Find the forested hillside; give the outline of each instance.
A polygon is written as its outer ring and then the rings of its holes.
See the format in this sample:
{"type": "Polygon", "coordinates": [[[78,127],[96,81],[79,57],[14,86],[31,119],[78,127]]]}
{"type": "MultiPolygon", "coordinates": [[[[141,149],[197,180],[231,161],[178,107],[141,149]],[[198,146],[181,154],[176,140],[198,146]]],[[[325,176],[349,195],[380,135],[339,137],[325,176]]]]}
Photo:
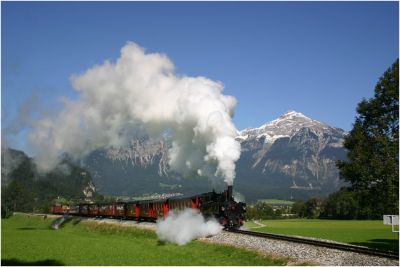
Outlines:
{"type": "Polygon", "coordinates": [[[68,159],[64,159],[60,165],[52,171],[45,174],[39,173],[32,159],[20,150],[8,149],[2,149],[2,161],[1,165],[2,179],[2,192],[1,201],[2,217],[13,211],[32,212],[47,212],[51,204],[57,200],[62,201],[63,199],[84,198],[86,192],[95,190],[92,181],[90,173],[79,167],[68,159]]]}

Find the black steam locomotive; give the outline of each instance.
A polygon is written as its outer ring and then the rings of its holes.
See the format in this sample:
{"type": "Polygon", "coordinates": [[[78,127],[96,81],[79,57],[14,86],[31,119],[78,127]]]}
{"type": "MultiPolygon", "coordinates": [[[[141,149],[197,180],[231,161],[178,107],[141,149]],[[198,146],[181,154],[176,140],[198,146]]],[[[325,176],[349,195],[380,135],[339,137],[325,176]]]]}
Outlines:
{"type": "Polygon", "coordinates": [[[232,186],[228,186],[227,190],[221,193],[211,192],[198,195],[187,198],[171,198],[164,200],[155,200],[127,202],[103,203],[83,203],[76,205],[62,205],[56,204],[51,207],[52,214],[65,214],[92,217],[116,218],[142,221],[155,221],[159,218],[165,218],[171,210],[183,210],[187,208],[198,209],[206,218],[211,217],[216,218],[222,226],[227,229],[237,229],[244,224],[244,215],[246,211],[246,204],[242,202],[236,202],[233,197],[232,192],[232,186]]]}

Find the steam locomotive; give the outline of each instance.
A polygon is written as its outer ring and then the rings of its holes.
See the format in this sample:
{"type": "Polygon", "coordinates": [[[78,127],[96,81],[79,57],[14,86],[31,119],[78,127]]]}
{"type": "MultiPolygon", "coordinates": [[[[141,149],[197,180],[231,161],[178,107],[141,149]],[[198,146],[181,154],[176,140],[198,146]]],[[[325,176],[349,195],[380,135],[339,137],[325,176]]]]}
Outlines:
{"type": "Polygon", "coordinates": [[[155,221],[159,218],[165,218],[171,210],[183,210],[187,208],[197,209],[207,218],[212,217],[216,218],[223,227],[227,229],[237,229],[244,224],[244,215],[246,211],[246,204],[242,202],[236,202],[233,197],[232,192],[232,186],[228,186],[228,189],[221,193],[211,192],[205,193],[187,198],[171,198],[164,200],[155,200],[128,202],[102,203],[84,203],[76,205],[64,205],[56,204],[51,207],[51,213],[63,215],[66,214],[72,215],[92,217],[128,219],[142,221],[155,221]]]}

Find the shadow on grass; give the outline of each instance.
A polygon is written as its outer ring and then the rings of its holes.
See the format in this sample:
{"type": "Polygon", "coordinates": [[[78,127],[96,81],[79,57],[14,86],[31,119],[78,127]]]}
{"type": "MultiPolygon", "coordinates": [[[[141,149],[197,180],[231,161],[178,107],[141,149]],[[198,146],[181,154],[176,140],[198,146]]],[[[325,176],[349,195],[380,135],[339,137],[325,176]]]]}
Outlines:
{"type": "Polygon", "coordinates": [[[387,250],[398,252],[399,250],[399,244],[397,239],[370,239],[372,240],[368,240],[368,242],[351,242],[350,244],[362,246],[364,246],[377,249],[386,251],[387,250]]]}
{"type": "Polygon", "coordinates": [[[74,218],[72,221],[72,224],[75,225],[79,224],[81,221],[81,219],[74,218]]]}
{"type": "Polygon", "coordinates": [[[48,228],[45,228],[41,227],[43,228],[38,227],[40,228],[30,227],[19,227],[21,228],[16,228],[17,230],[28,231],[44,230],[48,230],[48,228]]]}
{"type": "Polygon", "coordinates": [[[165,246],[166,244],[166,242],[159,240],[157,242],[157,246],[165,246]]]}
{"type": "Polygon", "coordinates": [[[10,259],[2,259],[1,261],[1,265],[4,266],[61,266],[66,265],[62,262],[57,260],[49,259],[37,261],[23,261],[18,259],[12,258],[10,259]]]}

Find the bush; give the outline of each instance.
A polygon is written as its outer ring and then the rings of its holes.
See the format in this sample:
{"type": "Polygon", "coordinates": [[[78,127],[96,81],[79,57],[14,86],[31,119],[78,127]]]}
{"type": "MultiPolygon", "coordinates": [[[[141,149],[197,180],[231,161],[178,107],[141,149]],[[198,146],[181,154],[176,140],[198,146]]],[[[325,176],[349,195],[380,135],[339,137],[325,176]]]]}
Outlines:
{"type": "Polygon", "coordinates": [[[9,208],[7,206],[1,205],[1,218],[4,219],[11,217],[13,215],[13,211],[9,208]]]}

